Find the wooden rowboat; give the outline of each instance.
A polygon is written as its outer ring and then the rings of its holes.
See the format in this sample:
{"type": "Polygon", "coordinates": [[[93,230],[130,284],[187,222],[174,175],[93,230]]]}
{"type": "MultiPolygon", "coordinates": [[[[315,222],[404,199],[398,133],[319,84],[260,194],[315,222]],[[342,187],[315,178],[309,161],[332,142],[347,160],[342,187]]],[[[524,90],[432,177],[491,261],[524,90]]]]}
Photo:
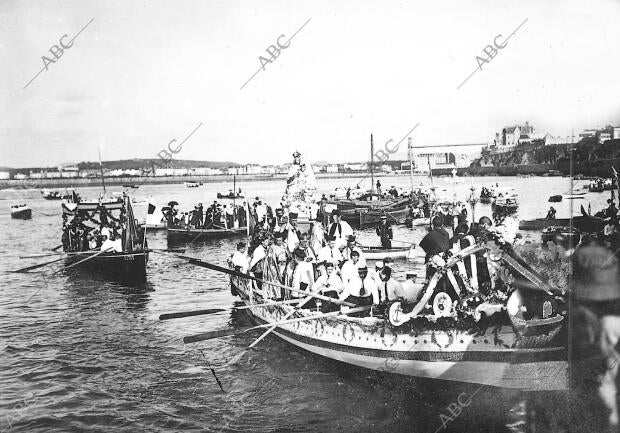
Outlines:
{"type": "Polygon", "coordinates": [[[94,250],[85,252],[67,252],[65,262],[66,266],[81,262],[78,266],[84,269],[104,275],[109,278],[117,280],[130,281],[142,281],[146,280],[146,265],[148,261],[148,251],[128,252],[112,252],[100,254],[95,257],[91,257],[100,252],[99,250],[94,250]]]}
{"type": "Polygon", "coordinates": [[[216,228],[212,229],[194,229],[176,228],[168,227],[167,234],[167,239],[169,243],[199,242],[211,239],[217,239],[242,236],[246,235],[247,231],[246,227],[223,229],[216,228]]]}
{"type": "Polygon", "coordinates": [[[569,218],[550,219],[542,218],[530,220],[521,220],[519,223],[519,230],[542,230],[548,227],[555,226],[571,226],[578,228],[580,231],[589,233],[602,231],[605,222],[600,218],[582,215],[572,218],[572,224],[569,218]]]}
{"type": "Polygon", "coordinates": [[[365,259],[376,260],[380,260],[384,258],[399,259],[409,259],[414,257],[414,246],[393,247],[388,249],[385,249],[379,246],[363,246],[360,247],[365,259]]]}
{"type": "MultiPolygon", "coordinates": [[[[423,378],[480,384],[506,388],[534,391],[568,389],[568,368],[565,339],[560,332],[565,327],[562,311],[552,307],[544,289],[529,290],[541,298],[533,309],[523,307],[525,295],[520,293],[522,289],[514,288],[508,300],[495,304],[496,312],[487,316],[458,318],[449,316],[452,300],[446,292],[441,291],[439,281],[446,278],[469,288],[463,295],[469,294],[471,281],[468,277],[458,283],[458,269],[472,257],[475,264],[477,253],[485,249],[477,244],[453,255],[431,279],[421,298],[408,314],[401,303],[396,301],[388,306],[389,320],[376,312],[369,317],[352,317],[345,314],[327,317],[316,311],[283,304],[272,305],[246,310],[252,319],[259,324],[276,323],[286,316],[296,320],[276,325],[273,334],[294,346],[337,361],[370,369],[423,378]],[[522,318],[524,310],[532,316],[522,318]],[[535,316],[539,310],[544,317],[535,316]]],[[[265,282],[260,290],[252,279],[232,274],[231,283],[233,290],[247,306],[262,304],[268,301],[269,284],[265,282]]],[[[514,264],[505,281],[522,281],[524,275],[536,282],[537,276],[518,261],[508,257],[505,262],[514,264]],[[520,269],[524,274],[515,279],[515,269],[520,269]]]]}
{"type": "Polygon", "coordinates": [[[375,226],[381,222],[381,215],[387,215],[387,222],[393,225],[396,224],[404,224],[409,212],[409,208],[405,209],[393,210],[380,210],[358,209],[350,209],[341,211],[341,216],[343,220],[347,222],[353,227],[360,228],[360,229],[375,226]]]}
{"type": "Polygon", "coordinates": [[[11,218],[16,219],[21,219],[26,220],[31,219],[32,215],[32,210],[26,205],[13,205],[15,206],[11,206],[10,212],[11,218]]]}

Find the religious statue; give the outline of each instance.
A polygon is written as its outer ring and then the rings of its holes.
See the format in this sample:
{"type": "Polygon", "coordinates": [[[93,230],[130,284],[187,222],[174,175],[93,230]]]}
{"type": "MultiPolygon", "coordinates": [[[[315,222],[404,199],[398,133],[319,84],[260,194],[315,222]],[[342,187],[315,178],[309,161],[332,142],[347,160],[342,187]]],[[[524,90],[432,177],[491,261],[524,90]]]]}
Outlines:
{"type": "Polygon", "coordinates": [[[317,190],[317,185],[315,176],[312,167],[302,162],[300,153],[296,151],[293,154],[294,161],[289,170],[287,178],[287,184],[283,200],[289,207],[294,209],[299,212],[304,212],[308,210],[312,202],[312,193],[317,190]]]}

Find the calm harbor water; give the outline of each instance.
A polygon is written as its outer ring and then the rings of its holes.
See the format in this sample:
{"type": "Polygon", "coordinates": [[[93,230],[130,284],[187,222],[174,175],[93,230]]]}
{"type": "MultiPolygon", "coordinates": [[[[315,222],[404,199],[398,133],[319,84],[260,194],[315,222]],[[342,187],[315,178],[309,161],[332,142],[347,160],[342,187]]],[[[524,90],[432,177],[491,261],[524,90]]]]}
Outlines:
{"type": "MultiPolygon", "coordinates": [[[[461,392],[473,393],[478,387],[415,380],[352,367],[298,350],[273,336],[266,339],[234,366],[226,363],[256,337],[251,333],[185,346],[181,339],[186,335],[250,323],[245,314],[228,309],[235,303],[224,275],[190,265],[169,255],[151,254],[146,285],[136,287],[110,282],[80,271],[60,271],[59,262],[29,274],[14,274],[7,271],[55,258],[19,259],[20,255],[42,253],[60,244],[61,223],[60,202],[43,200],[38,190],[0,190],[0,267],[4,281],[0,286],[0,431],[176,432],[181,431],[289,432],[384,431],[420,432],[451,431],[520,431],[507,428],[519,418],[511,409],[524,397],[520,393],[484,387],[478,391],[472,403],[443,431],[440,416],[461,392]],[[221,307],[228,310],[219,314],[162,322],[157,321],[159,313],[221,307]],[[26,201],[33,209],[32,221],[10,220],[9,205],[26,201]],[[209,367],[213,367],[225,391],[220,389],[209,367]]],[[[520,197],[519,219],[543,217],[549,207],[548,196],[568,192],[568,178],[484,178],[434,179],[448,198],[454,189],[462,199],[471,186],[495,185],[515,187],[520,197]]],[[[200,201],[207,206],[219,191],[228,191],[229,184],[209,184],[191,190],[181,185],[147,185],[131,192],[137,202],[151,197],[162,205],[176,199],[183,210],[200,201]]],[[[234,249],[237,239],[189,245],[186,254],[221,265],[234,249]]],[[[257,196],[275,206],[284,189],[281,180],[237,184],[252,198],[257,196]]],[[[591,203],[593,213],[602,208],[609,193],[588,194],[585,200],[575,200],[574,211],[591,203]]],[[[425,233],[425,229],[397,227],[393,238],[417,243],[425,233]]],[[[355,185],[356,179],[323,180],[319,180],[319,192],[326,192],[337,186],[355,185]]],[[[165,232],[149,233],[149,245],[154,248],[166,248],[165,232]]],[[[383,186],[410,186],[409,177],[381,179],[383,186]]],[[[362,244],[378,244],[373,231],[363,231],[359,236],[362,244]]],[[[559,218],[569,216],[569,202],[554,203],[559,218]]],[[[84,187],[78,191],[83,197],[95,198],[101,189],[84,187]]],[[[399,275],[413,268],[411,262],[395,265],[399,275]]],[[[476,206],[475,216],[490,215],[489,206],[476,206]]],[[[137,204],[136,216],[143,217],[146,206],[137,204]]],[[[539,233],[527,233],[525,237],[538,242],[539,233]]],[[[415,183],[429,184],[428,178],[415,178],[415,183]]],[[[579,192],[586,181],[576,181],[575,188],[579,192]]],[[[122,191],[119,186],[107,190],[122,191]]]]}

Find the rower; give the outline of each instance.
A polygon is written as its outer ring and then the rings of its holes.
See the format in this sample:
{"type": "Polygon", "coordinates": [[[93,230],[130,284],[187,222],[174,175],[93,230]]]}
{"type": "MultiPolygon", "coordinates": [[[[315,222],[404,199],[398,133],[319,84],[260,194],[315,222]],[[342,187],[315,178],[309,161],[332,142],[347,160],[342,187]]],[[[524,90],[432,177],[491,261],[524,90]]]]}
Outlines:
{"type": "Polygon", "coordinates": [[[392,269],[388,266],[382,266],[378,273],[378,276],[380,280],[378,287],[380,302],[386,303],[397,299],[401,297],[405,298],[402,285],[401,283],[391,278],[392,273],[392,269]]]}
{"type": "MultiPolygon", "coordinates": [[[[292,288],[303,291],[312,292],[314,281],[314,270],[311,263],[306,261],[306,255],[303,250],[297,248],[294,252],[294,257],[296,265],[294,270],[292,280],[292,288]]],[[[304,305],[304,308],[315,308],[316,304],[311,300],[304,305]]],[[[303,297],[303,295],[297,292],[292,292],[291,296],[295,298],[303,297]]]]}
{"type": "Polygon", "coordinates": [[[342,255],[344,260],[350,260],[351,258],[351,252],[354,251],[358,251],[360,257],[363,257],[363,254],[361,250],[357,245],[356,243],[356,239],[355,235],[350,235],[346,238],[347,242],[346,246],[343,250],[342,255]]]}
{"type": "Polygon", "coordinates": [[[329,261],[334,263],[341,262],[343,258],[340,251],[336,246],[336,237],[327,235],[327,245],[320,250],[317,258],[319,262],[324,262],[329,261]]]}
{"type": "Polygon", "coordinates": [[[347,284],[357,276],[359,267],[366,266],[365,260],[362,260],[358,251],[355,250],[351,252],[351,259],[344,262],[341,268],[340,274],[344,284],[347,284]]]}
{"type": "Polygon", "coordinates": [[[546,216],[546,219],[549,220],[554,220],[556,217],[556,209],[555,211],[554,207],[550,207],[550,208],[546,216]]]}
{"type": "Polygon", "coordinates": [[[382,213],[381,218],[380,224],[376,228],[376,234],[380,237],[381,243],[383,249],[391,249],[391,241],[393,237],[392,227],[387,223],[387,215],[382,213]]]}
{"type": "MultiPolygon", "coordinates": [[[[353,278],[347,283],[345,283],[344,289],[340,296],[340,300],[353,303],[358,306],[375,305],[379,304],[379,296],[377,287],[375,282],[368,274],[368,270],[366,266],[358,268],[358,275],[353,278]]],[[[354,316],[358,316],[361,314],[359,313],[351,315],[354,316]]]]}
{"type": "MultiPolygon", "coordinates": [[[[314,284],[313,289],[315,292],[320,293],[331,298],[338,299],[344,288],[342,280],[336,273],[336,265],[332,262],[324,262],[322,267],[324,270],[314,284]]],[[[323,313],[325,313],[338,310],[340,308],[336,304],[328,302],[323,302],[321,309],[323,313]]]]}
{"type": "Polygon", "coordinates": [[[336,209],[332,211],[332,216],[333,222],[329,225],[327,234],[336,238],[337,243],[345,243],[348,236],[353,234],[353,231],[350,225],[345,221],[341,221],[341,214],[339,210],[336,209]]]}

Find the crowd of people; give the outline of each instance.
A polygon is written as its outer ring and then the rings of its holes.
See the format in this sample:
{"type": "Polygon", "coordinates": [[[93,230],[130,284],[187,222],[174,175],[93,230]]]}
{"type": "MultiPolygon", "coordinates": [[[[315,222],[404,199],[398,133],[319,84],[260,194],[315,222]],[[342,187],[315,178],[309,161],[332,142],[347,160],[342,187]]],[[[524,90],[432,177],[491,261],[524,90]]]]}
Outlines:
{"type": "Polygon", "coordinates": [[[179,204],[175,202],[170,202],[168,208],[164,208],[163,213],[168,227],[190,229],[227,229],[245,227],[247,223],[246,211],[244,205],[224,204],[214,200],[212,204],[205,210],[202,203],[197,203],[192,211],[180,211],[175,207],[179,204]]]}
{"type": "MultiPolygon", "coordinates": [[[[231,265],[238,271],[250,274],[264,280],[286,285],[294,289],[289,291],[267,284],[258,285],[263,289],[266,298],[278,300],[304,297],[304,292],[311,292],[353,303],[359,306],[380,305],[401,298],[413,301],[417,298],[420,288],[411,280],[401,283],[393,278],[389,259],[376,262],[373,269],[369,269],[363,252],[357,243],[355,234],[349,224],[342,220],[339,210],[332,211],[330,223],[324,227],[320,216],[311,222],[309,230],[301,230],[298,224],[298,215],[293,212],[286,215],[282,209],[278,208],[273,219],[273,226],[266,215],[259,220],[250,245],[240,242],[230,260],[231,265]]],[[[316,308],[326,312],[337,308],[336,304],[312,300],[305,303],[304,308],[316,308]]],[[[392,229],[383,221],[376,229],[384,245],[392,238],[392,229]]]]}

